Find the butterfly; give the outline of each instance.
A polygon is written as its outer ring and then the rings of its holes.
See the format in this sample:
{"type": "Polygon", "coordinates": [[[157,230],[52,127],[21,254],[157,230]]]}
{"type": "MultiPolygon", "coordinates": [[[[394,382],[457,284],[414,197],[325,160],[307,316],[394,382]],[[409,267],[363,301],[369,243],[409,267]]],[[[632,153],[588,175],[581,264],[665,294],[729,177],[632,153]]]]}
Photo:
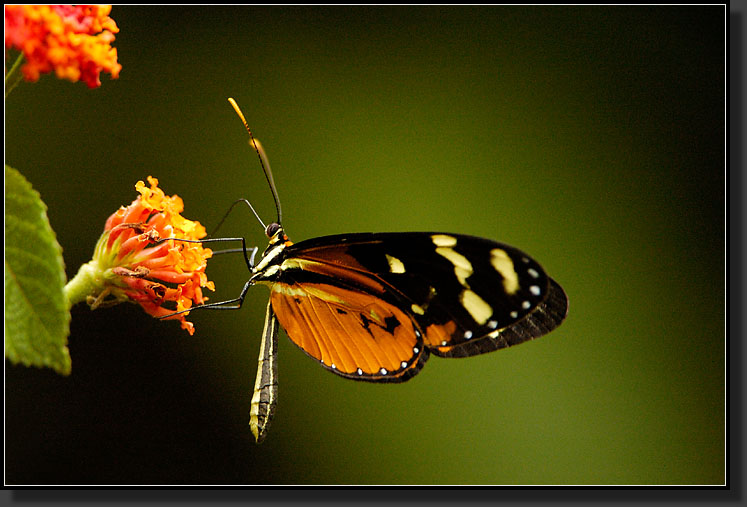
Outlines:
{"type": "Polygon", "coordinates": [[[282,326],[291,341],[328,371],[348,379],[372,382],[403,382],[418,374],[432,354],[445,358],[473,356],[504,348],[547,334],[564,321],[568,306],[567,296],[559,284],[551,278],[537,262],[517,248],[488,239],[468,235],[433,232],[357,233],[326,236],[293,243],[283,230],[280,203],[265,152],[254,136],[234,99],[228,99],[244,124],[256,151],[275,200],[278,221],[265,225],[247,200],[239,200],[247,203],[263,226],[269,243],[259,261],[254,264],[255,247],[250,260],[242,238],[242,249],[252,274],[237,299],[202,305],[203,307],[239,309],[250,286],[265,285],[270,291],[261,343],[257,374],[250,412],[250,427],[258,443],[264,439],[275,409],[278,389],[276,356],[279,330],[282,326]]]}

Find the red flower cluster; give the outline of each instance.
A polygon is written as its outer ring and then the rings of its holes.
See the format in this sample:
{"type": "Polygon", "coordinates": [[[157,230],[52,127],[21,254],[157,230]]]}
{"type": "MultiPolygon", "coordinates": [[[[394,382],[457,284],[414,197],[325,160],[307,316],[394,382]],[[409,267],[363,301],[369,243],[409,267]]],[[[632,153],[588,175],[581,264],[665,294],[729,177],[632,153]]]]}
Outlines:
{"type": "MultiPolygon", "coordinates": [[[[135,186],[140,195],[129,207],[122,207],[108,218],[104,232],[99,240],[91,263],[99,274],[96,278],[100,280],[97,290],[89,300],[89,304],[94,308],[105,302],[115,303],[125,301],[138,303],[146,312],[155,317],[191,308],[193,304],[203,304],[207,298],[203,296],[202,286],[214,291],[214,283],[208,280],[205,272],[207,261],[212,255],[212,251],[203,247],[201,243],[192,243],[181,241],[167,241],[156,244],[159,240],[170,238],[197,240],[206,236],[205,228],[198,222],[191,221],[181,216],[183,201],[177,196],[166,196],[158,186],[158,180],[149,176],[150,189],[140,180],[135,186]],[[165,308],[162,304],[170,302],[176,308],[165,308]]],[[[179,319],[183,328],[193,335],[194,325],[185,319],[187,312],[166,319],[179,319]]]]}
{"type": "Polygon", "coordinates": [[[109,72],[113,78],[117,78],[122,67],[117,61],[117,50],[110,45],[119,29],[113,19],[109,17],[111,5],[72,6],[68,5],[5,5],[5,47],[17,49],[22,52],[26,61],[21,69],[27,81],[36,81],[42,73],[54,71],[58,77],[75,82],[82,79],[91,89],[101,85],[99,76],[102,71],[109,72]]]}

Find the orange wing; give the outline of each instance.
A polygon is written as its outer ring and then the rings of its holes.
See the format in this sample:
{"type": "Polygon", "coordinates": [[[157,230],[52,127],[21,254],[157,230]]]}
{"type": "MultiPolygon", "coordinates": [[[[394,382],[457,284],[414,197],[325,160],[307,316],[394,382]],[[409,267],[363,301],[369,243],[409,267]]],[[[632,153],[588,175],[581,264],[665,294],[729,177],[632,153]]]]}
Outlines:
{"type": "MultiPolygon", "coordinates": [[[[278,320],[292,341],[308,354],[318,360],[327,369],[346,378],[379,382],[401,382],[410,378],[420,370],[430,354],[423,344],[422,331],[414,320],[394,305],[360,288],[349,289],[338,284],[284,281],[272,284],[271,303],[278,320]]],[[[343,279],[350,276],[349,272],[344,274],[343,279]]]]}

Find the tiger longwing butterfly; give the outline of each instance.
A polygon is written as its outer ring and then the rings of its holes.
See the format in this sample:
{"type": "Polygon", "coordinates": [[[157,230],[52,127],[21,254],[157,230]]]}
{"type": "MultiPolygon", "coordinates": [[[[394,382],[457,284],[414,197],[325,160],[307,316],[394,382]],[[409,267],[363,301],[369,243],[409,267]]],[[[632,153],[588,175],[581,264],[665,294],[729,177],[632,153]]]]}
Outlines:
{"type": "Polygon", "coordinates": [[[265,226],[247,200],[270,242],[256,266],[248,259],[245,245],[243,251],[252,274],[237,299],[203,305],[215,308],[239,308],[249,287],[256,284],[268,285],[270,292],[260,350],[259,364],[249,423],[258,443],[264,439],[277,401],[277,369],[275,362],[279,324],[294,343],[326,369],[345,378],[373,382],[404,382],[420,372],[431,353],[443,357],[468,357],[507,347],[544,335],[558,326],[567,315],[567,297],[560,285],[547,275],[539,264],[519,249],[487,239],[459,234],[418,232],[398,233],[357,233],[328,236],[291,243],[281,224],[281,208],[269,163],[261,145],[255,140],[235,100],[229,99],[249,134],[273,194],[278,221],[265,226]]]}

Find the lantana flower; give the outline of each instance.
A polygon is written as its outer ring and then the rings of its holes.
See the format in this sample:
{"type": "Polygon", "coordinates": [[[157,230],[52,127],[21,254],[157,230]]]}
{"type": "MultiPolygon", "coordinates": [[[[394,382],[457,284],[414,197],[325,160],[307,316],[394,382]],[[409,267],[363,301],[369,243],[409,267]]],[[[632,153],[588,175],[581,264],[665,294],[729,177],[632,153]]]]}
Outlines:
{"type": "MultiPolygon", "coordinates": [[[[85,299],[92,309],[124,302],[138,303],[149,315],[159,318],[191,308],[195,304],[202,304],[207,300],[202,291],[203,287],[214,290],[214,283],[208,280],[205,270],[213,251],[203,247],[200,242],[175,241],[166,239],[198,240],[206,236],[206,229],[198,222],[189,220],[181,216],[184,207],[182,199],[176,195],[168,197],[158,186],[158,179],[149,176],[150,189],[140,180],[135,187],[140,194],[129,207],[122,207],[108,218],[102,235],[98,241],[92,260],[83,266],[65,288],[71,305],[85,299]]],[[[187,312],[165,318],[180,320],[182,328],[193,334],[195,326],[186,320],[187,312]]]]}
{"type": "Polygon", "coordinates": [[[21,69],[26,81],[37,81],[41,73],[55,72],[57,77],[75,82],[82,79],[91,89],[101,85],[100,72],[104,71],[110,73],[112,78],[117,78],[122,67],[117,61],[117,50],[111,46],[119,29],[113,19],[109,17],[112,5],[5,5],[5,47],[20,50],[26,62],[21,69]]]}

